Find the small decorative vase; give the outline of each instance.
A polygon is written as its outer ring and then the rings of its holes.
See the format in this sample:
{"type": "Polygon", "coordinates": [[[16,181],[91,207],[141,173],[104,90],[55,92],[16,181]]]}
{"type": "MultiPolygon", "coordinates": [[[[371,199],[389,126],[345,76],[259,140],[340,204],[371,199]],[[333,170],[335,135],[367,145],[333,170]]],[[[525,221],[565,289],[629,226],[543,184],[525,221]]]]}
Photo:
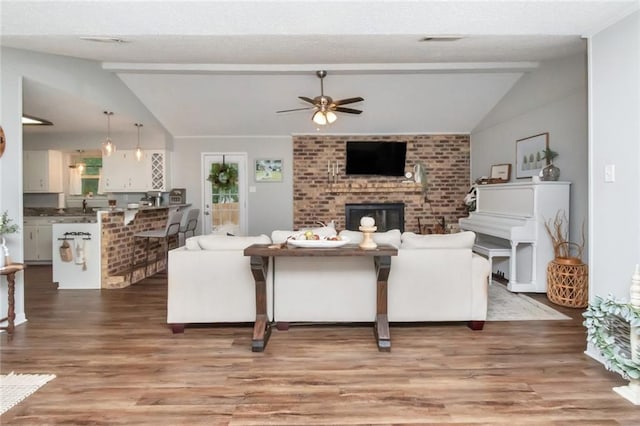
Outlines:
{"type": "Polygon", "coordinates": [[[560,175],[560,169],[551,162],[541,170],[540,177],[542,181],[556,181],[559,179],[560,175]]]}
{"type": "Polygon", "coordinates": [[[6,266],[11,263],[9,259],[9,251],[4,237],[1,237],[0,246],[0,268],[2,268],[6,266]]]}

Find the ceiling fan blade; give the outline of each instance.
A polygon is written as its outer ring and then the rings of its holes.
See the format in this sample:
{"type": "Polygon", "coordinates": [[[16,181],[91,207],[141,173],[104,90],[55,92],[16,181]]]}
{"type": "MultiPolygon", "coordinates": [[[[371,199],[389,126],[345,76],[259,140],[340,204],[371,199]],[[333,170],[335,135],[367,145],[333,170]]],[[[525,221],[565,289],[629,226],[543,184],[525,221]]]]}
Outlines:
{"type": "Polygon", "coordinates": [[[336,110],[334,111],[340,112],[354,114],[360,114],[363,112],[360,110],[350,108],[340,107],[336,107],[332,109],[336,110]]]}
{"type": "Polygon", "coordinates": [[[342,105],[359,102],[364,101],[364,98],[360,97],[352,97],[354,98],[349,98],[335,101],[334,104],[337,105],[342,105]]]}
{"type": "Polygon", "coordinates": [[[316,107],[305,107],[303,108],[299,108],[291,109],[276,111],[276,113],[280,113],[296,111],[305,110],[309,110],[314,108],[316,107]]]}
{"type": "Polygon", "coordinates": [[[299,96],[298,98],[313,105],[315,105],[314,100],[310,98],[302,96],[299,96]]]}

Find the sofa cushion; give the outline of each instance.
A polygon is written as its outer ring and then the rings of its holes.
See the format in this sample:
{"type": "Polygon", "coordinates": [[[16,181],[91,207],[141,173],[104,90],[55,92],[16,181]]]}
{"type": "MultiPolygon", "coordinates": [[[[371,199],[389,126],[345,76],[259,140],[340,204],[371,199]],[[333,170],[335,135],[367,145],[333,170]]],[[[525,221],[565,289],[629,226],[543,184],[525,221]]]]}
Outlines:
{"type": "Polygon", "coordinates": [[[337,235],[335,228],[331,226],[324,226],[326,227],[308,228],[302,228],[296,231],[290,230],[276,230],[272,231],[271,238],[274,243],[281,243],[285,242],[288,238],[292,236],[294,237],[298,235],[303,234],[307,231],[310,230],[321,237],[329,237],[337,235]]]}
{"type": "Polygon", "coordinates": [[[188,238],[185,243],[185,248],[189,250],[238,250],[243,249],[253,244],[270,244],[271,242],[270,238],[266,235],[254,236],[231,236],[225,235],[212,234],[208,235],[204,235],[188,238]]]}
{"type": "MultiPolygon", "coordinates": [[[[393,229],[385,232],[376,232],[372,234],[373,241],[377,244],[388,244],[398,248],[401,246],[401,231],[397,229],[393,229]]],[[[359,244],[363,239],[363,233],[359,231],[343,230],[338,234],[342,237],[346,238],[351,243],[359,244]]]]}
{"type": "Polygon", "coordinates": [[[475,233],[471,231],[462,232],[451,234],[435,234],[419,235],[412,232],[406,232],[402,234],[402,241],[401,248],[415,248],[420,249],[422,248],[437,249],[467,248],[471,249],[475,241],[475,233]]]}

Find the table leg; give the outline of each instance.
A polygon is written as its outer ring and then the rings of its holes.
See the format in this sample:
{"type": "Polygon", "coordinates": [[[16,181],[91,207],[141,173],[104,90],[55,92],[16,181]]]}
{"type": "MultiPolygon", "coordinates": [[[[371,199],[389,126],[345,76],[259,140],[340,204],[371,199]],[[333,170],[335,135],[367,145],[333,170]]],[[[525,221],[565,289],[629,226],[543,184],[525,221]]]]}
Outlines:
{"type": "Polygon", "coordinates": [[[260,256],[251,256],[250,261],[252,273],[256,284],[256,319],[253,331],[252,344],[252,352],[262,352],[266,347],[271,331],[267,310],[266,279],[267,275],[269,258],[260,256]]]}
{"type": "Polygon", "coordinates": [[[7,296],[8,302],[7,313],[7,317],[0,319],[0,322],[7,320],[7,325],[0,328],[6,330],[8,335],[10,336],[13,334],[15,326],[15,272],[10,272],[2,274],[7,276],[7,296]]]}
{"type": "Polygon", "coordinates": [[[391,263],[391,256],[374,256],[374,262],[376,267],[377,279],[377,310],[374,328],[374,333],[376,338],[379,351],[390,351],[391,347],[390,334],[388,319],[387,305],[388,287],[388,279],[391,263]]]}

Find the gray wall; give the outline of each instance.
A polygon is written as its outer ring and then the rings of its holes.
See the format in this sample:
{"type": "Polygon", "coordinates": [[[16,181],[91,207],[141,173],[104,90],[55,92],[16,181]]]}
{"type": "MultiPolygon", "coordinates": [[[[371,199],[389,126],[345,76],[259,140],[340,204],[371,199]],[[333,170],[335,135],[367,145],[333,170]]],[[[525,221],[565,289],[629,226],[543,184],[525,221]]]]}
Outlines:
{"type": "MultiPolygon", "coordinates": [[[[254,187],[256,191],[248,193],[248,235],[266,234],[270,236],[273,229],[292,229],[293,223],[292,140],[290,136],[233,136],[211,137],[178,138],[174,140],[174,151],[171,159],[172,181],[174,187],[186,188],[188,201],[202,210],[202,180],[201,159],[202,153],[223,152],[246,152],[248,157],[248,172],[249,188],[254,187]],[[255,159],[270,158],[283,159],[283,182],[278,183],[255,182],[253,170],[255,159]]],[[[196,233],[201,233],[201,222],[196,233]]]]}
{"type": "Polygon", "coordinates": [[[590,226],[590,297],[599,296],[605,297],[610,293],[617,297],[629,299],[630,278],[636,264],[640,262],[640,41],[640,10],[593,36],[590,42],[590,112],[591,120],[590,139],[591,161],[589,175],[591,183],[590,211],[592,220],[590,226]],[[604,167],[609,164],[615,165],[615,182],[604,182],[604,167]]]}
{"type": "MultiPolygon", "coordinates": [[[[572,241],[581,242],[583,222],[586,235],[588,223],[588,133],[586,57],[581,54],[542,63],[538,70],[525,74],[471,133],[471,178],[475,179],[483,175],[488,175],[492,164],[512,163],[512,181],[517,181],[515,170],[515,158],[516,140],[546,132],[549,132],[549,146],[560,155],[553,161],[561,170],[560,180],[571,182],[570,223],[569,237],[572,241]]],[[[585,242],[585,261],[587,260],[588,242],[585,242]]]]}

